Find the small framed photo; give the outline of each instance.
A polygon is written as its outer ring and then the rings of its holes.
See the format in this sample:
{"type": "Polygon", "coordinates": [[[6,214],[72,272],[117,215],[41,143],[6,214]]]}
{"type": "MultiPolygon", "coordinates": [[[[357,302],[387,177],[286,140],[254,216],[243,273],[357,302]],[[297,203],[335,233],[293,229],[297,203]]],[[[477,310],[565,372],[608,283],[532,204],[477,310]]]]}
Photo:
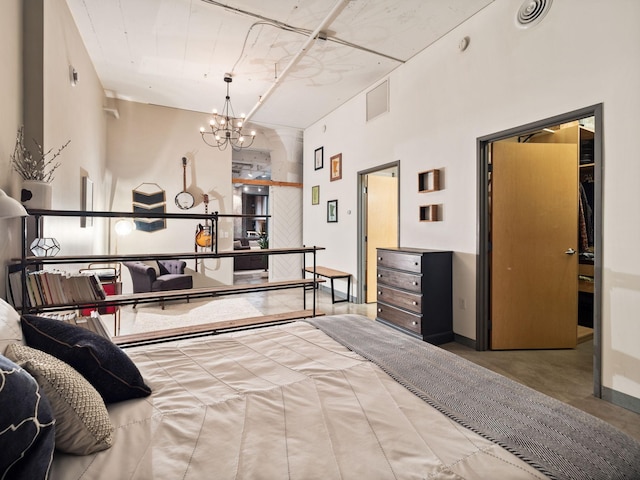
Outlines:
{"type": "Polygon", "coordinates": [[[335,155],[330,158],[330,181],[338,180],[342,178],[342,153],[335,155]]]}
{"type": "Polygon", "coordinates": [[[320,147],[315,150],[314,161],[314,170],[318,170],[323,168],[323,147],[320,147]]]}
{"type": "Polygon", "coordinates": [[[320,189],[319,185],[315,185],[317,186],[313,186],[311,191],[312,201],[312,205],[318,205],[319,203],[319,189],[320,189]]]}
{"type": "Polygon", "coordinates": [[[337,223],[338,221],[338,201],[337,199],[335,200],[331,200],[327,202],[327,222],[332,223],[337,223]]]}

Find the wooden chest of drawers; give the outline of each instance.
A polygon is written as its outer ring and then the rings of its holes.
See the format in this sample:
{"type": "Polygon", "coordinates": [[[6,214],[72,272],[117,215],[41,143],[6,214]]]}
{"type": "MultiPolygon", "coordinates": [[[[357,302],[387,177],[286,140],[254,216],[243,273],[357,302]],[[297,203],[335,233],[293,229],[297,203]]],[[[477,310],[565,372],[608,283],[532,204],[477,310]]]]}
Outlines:
{"type": "Polygon", "coordinates": [[[426,250],[406,248],[378,248],[377,253],[377,320],[397,328],[430,343],[439,344],[453,341],[452,318],[452,252],[448,251],[426,250]]]}

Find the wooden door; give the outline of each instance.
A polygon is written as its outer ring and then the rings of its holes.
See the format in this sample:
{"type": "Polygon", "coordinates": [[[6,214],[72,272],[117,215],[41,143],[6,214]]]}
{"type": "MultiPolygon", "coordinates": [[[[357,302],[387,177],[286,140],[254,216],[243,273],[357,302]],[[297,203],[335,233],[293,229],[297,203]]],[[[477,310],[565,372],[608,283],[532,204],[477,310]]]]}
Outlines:
{"type": "Polygon", "coordinates": [[[368,174],[367,179],[367,221],[366,225],[367,245],[366,284],[366,303],[377,302],[376,259],[376,249],[383,247],[398,247],[398,180],[397,176],[374,174],[368,174]]]}
{"type": "Polygon", "coordinates": [[[492,255],[491,266],[491,349],[532,349],[575,348],[577,336],[578,270],[578,183],[577,146],[567,144],[524,144],[512,142],[497,142],[492,145],[491,226],[492,255]]]}

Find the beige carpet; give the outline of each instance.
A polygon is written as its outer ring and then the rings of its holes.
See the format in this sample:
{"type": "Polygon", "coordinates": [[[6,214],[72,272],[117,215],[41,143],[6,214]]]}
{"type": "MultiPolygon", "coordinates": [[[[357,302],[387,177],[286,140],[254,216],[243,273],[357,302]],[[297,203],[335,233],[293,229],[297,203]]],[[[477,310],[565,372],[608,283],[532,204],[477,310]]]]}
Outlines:
{"type": "Polygon", "coordinates": [[[254,307],[248,300],[240,298],[220,298],[220,299],[174,303],[168,303],[163,311],[160,305],[140,305],[135,309],[131,309],[123,320],[121,327],[121,335],[173,328],[241,318],[262,316],[261,312],[254,307]]]}

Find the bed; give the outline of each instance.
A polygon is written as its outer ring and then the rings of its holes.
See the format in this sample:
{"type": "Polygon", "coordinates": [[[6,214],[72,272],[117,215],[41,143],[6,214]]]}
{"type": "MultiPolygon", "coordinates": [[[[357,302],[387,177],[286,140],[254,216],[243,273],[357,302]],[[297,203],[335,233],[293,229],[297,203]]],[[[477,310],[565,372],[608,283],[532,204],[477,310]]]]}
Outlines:
{"type": "Polygon", "coordinates": [[[248,330],[129,348],[125,351],[152,393],[107,404],[108,416],[113,428],[109,447],[84,455],[55,452],[48,477],[54,479],[175,479],[230,478],[261,479],[432,479],[640,478],[640,445],[627,435],[600,420],[431,345],[419,341],[359,315],[335,315],[248,330]]]}

